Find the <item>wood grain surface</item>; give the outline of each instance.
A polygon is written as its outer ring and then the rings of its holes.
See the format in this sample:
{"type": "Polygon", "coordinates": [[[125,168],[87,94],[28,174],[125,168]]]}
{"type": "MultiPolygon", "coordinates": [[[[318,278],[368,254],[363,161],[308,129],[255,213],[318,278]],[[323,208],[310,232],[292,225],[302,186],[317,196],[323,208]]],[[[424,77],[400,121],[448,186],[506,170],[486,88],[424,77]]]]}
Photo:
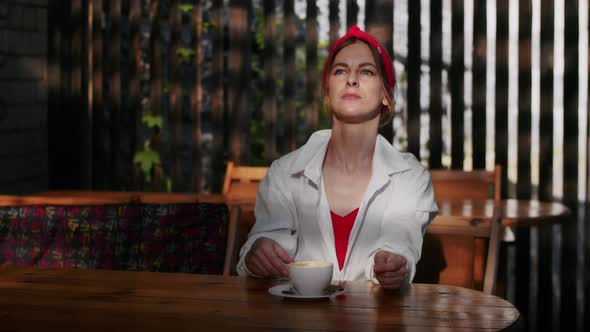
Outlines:
{"type": "Polygon", "coordinates": [[[269,295],[268,288],[279,281],[261,280],[251,278],[144,272],[132,272],[97,270],[51,270],[27,269],[5,266],[0,268],[0,329],[14,331],[46,330],[75,331],[117,331],[121,330],[148,331],[265,331],[269,330],[312,331],[363,331],[386,330],[421,331],[500,330],[510,326],[519,318],[519,312],[513,305],[503,299],[476,291],[452,286],[415,284],[401,292],[384,292],[380,287],[369,282],[341,282],[346,293],[332,300],[312,301],[293,301],[269,295]]]}

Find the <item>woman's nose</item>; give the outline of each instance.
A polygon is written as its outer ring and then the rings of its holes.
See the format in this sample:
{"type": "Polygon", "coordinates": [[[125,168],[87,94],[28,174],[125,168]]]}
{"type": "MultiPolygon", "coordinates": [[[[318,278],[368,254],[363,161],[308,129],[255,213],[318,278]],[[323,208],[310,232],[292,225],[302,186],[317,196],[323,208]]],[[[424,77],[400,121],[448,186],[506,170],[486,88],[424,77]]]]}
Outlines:
{"type": "Polygon", "coordinates": [[[350,74],[348,77],[347,81],[347,85],[355,87],[358,86],[358,82],[357,75],[353,74],[350,74]]]}

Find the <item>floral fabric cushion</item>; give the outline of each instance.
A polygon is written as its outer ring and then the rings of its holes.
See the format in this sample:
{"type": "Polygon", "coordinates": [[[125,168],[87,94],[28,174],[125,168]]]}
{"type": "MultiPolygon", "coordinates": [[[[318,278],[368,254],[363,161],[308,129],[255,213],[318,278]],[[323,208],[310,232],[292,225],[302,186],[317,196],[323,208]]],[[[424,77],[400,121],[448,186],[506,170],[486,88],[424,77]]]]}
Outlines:
{"type": "Polygon", "coordinates": [[[228,208],[223,204],[196,203],[191,204],[102,205],[98,206],[46,206],[0,207],[0,263],[9,262],[18,266],[30,266],[45,267],[159,271],[216,274],[222,274],[227,234],[228,208]]]}
{"type": "Polygon", "coordinates": [[[51,241],[51,235],[52,231],[51,227],[44,222],[44,209],[40,206],[23,206],[21,207],[0,207],[0,263],[9,262],[19,266],[35,266],[43,252],[44,245],[51,241]]]}
{"type": "Polygon", "coordinates": [[[50,226],[54,234],[51,242],[44,248],[45,253],[38,262],[38,267],[52,267],[100,269],[125,269],[129,253],[128,235],[136,222],[138,208],[133,205],[104,205],[99,206],[45,206],[45,223],[50,226]]]}
{"type": "Polygon", "coordinates": [[[143,204],[140,209],[141,235],[135,253],[133,257],[137,258],[129,268],[132,269],[137,268],[142,270],[210,274],[221,274],[223,270],[227,236],[228,208],[223,204],[199,203],[201,204],[143,204]]]}

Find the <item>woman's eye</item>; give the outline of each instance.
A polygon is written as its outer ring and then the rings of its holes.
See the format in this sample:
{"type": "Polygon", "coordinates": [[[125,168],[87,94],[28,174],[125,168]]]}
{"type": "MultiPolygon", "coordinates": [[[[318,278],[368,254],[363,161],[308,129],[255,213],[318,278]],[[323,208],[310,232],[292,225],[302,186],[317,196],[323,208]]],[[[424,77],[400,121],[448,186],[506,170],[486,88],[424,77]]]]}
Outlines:
{"type": "Polygon", "coordinates": [[[361,73],[361,74],[366,75],[367,75],[371,76],[375,74],[370,70],[364,69],[366,70],[362,70],[361,73]]]}
{"type": "Polygon", "coordinates": [[[346,72],[342,69],[335,69],[333,73],[333,75],[340,75],[345,73],[346,72]]]}

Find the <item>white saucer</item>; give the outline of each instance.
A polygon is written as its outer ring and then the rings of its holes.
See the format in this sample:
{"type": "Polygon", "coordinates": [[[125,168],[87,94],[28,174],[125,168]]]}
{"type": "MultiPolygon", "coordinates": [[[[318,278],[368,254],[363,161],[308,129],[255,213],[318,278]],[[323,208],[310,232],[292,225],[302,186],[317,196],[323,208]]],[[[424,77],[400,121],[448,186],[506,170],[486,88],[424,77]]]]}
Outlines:
{"type": "Polygon", "coordinates": [[[293,299],[318,299],[333,298],[339,295],[344,293],[344,289],[336,285],[331,285],[325,293],[320,295],[316,295],[306,296],[297,294],[290,283],[275,286],[268,289],[269,293],[276,296],[293,299]]]}

